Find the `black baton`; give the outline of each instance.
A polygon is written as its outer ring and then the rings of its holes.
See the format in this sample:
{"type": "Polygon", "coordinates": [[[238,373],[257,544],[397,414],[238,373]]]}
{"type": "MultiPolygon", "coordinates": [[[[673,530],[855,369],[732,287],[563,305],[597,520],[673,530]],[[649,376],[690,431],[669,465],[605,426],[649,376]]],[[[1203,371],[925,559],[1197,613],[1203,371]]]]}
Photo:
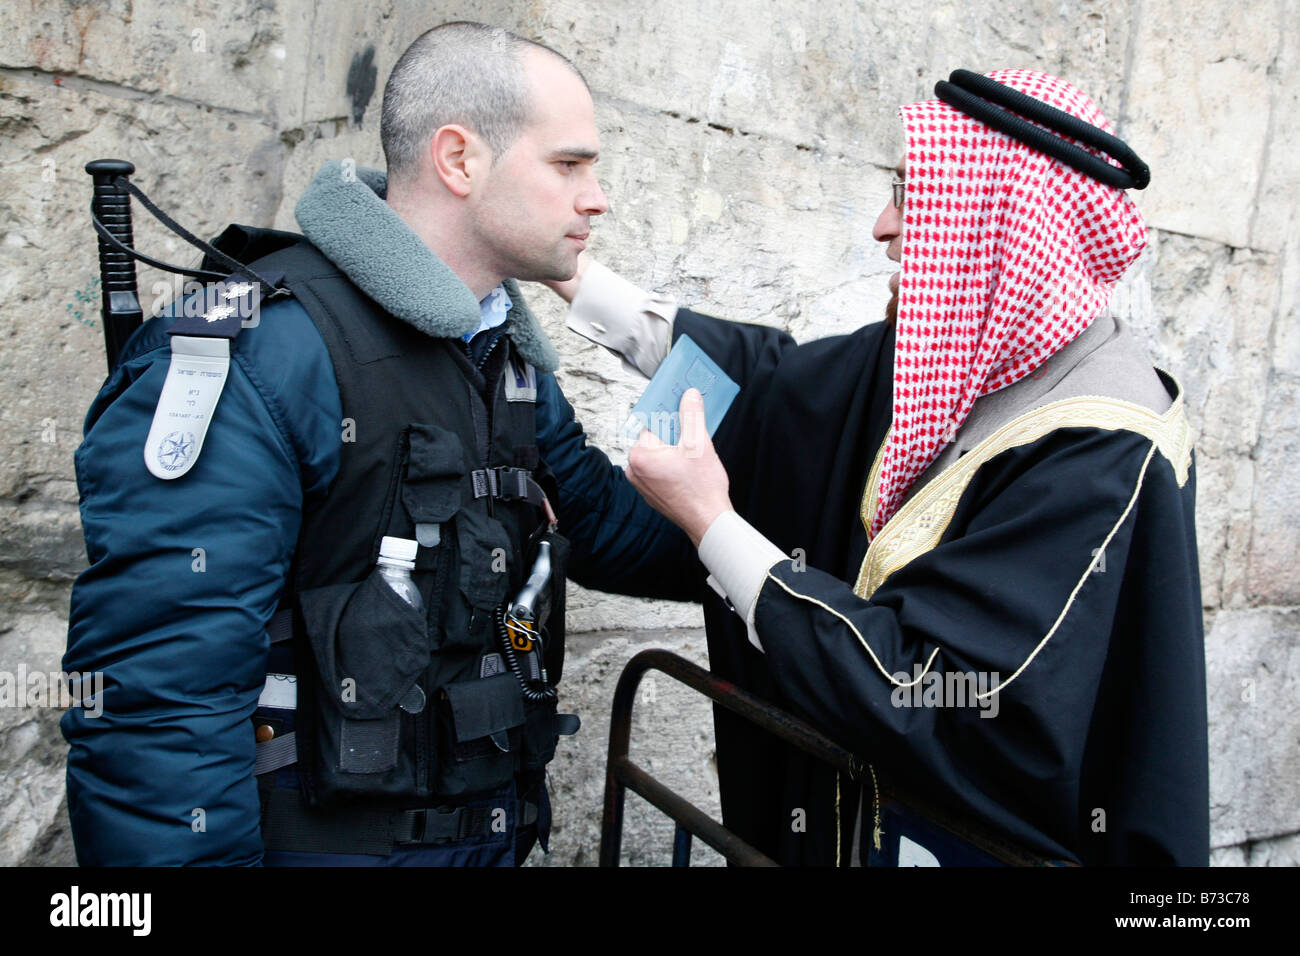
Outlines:
{"type": "MultiPolygon", "coordinates": [[[[97,231],[102,297],[102,315],[109,374],[114,370],[118,357],[131,334],[142,324],[143,316],[139,301],[135,265],[131,256],[111,245],[97,231]]],[[[85,170],[93,177],[92,213],[112,236],[128,248],[133,248],[130,193],[117,183],[118,177],[127,177],[135,171],[133,164],[124,160],[102,159],[86,163],[85,170]]]]}

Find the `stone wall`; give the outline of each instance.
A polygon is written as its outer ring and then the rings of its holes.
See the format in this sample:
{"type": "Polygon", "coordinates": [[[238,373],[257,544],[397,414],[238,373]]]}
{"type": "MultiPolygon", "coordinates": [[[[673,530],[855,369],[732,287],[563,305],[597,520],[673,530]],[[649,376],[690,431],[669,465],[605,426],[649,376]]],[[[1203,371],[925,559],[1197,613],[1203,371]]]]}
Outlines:
{"type": "MultiPolygon", "coordinates": [[[[731,317],[778,325],[804,340],[850,329],[881,314],[890,264],[869,237],[902,142],[895,106],[923,97],[953,68],[1031,67],[1060,74],[1089,91],[1155,171],[1153,185],[1137,198],[1152,228],[1152,245],[1116,301],[1147,337],[1157,362],[1181,377],[1198,441],[1198,526],[1207,628],[1215,863],[1296,863],[1300,858],[1300,749],[1296,662],[1300,649],[1300,353],[1300,230],[1296,227],[1300,145],[1291,119],[1300,107],[1298,1],[1021,0],[997,6],[954,2],[823,4],[811,0],[635,3],[567,0],[350,4],[301,0],[78,0],[62,3],[16,0],[0,9],[0,336],[0,670],[58,671],[71,581],[84,565],[72,461],[82,418],[104,374],[86,160],[113,155],[135,161],[139,185],[195,232],[209,236],[230,220],[294,228],[293,205],[308,177],[328,157],[379,166],[378,103],[391,63],[418,31],[448,19],[485,19],[550,44],[576,61],[594,88],[603,145],[600,173],[613,207],[592,233],[594,254],[635,280],[731,317]]],[[[603,597],[573,589],[566,693],[588,724],[552,766],[559,824],[549,865],[595,861],[608,707],[614,680],[630,650],[653,643],[705,660],[697,608],[603,597]]],[[[70,862],[56,709],[0,708],[0,864],[70,862]]],[[[709,709],[661,683],[638,712],[634,753],[669,781],[716,808],[709,709]]],[[[558,302],[540,287],[529,292],[565,357],[561,382],[594,440],[625,460],[617,428],[641,388],[612,357],[563,331],[558,302]]],[[[625,861],[666,863],[672,831],[647,805],[630,798],[625,861]]],[[[164,258],[190,260],[186,248],[141,216],[138,243],[164,258]]],[[[164,292],[158,273],[141,271],[146,300],[164,292]]]]}

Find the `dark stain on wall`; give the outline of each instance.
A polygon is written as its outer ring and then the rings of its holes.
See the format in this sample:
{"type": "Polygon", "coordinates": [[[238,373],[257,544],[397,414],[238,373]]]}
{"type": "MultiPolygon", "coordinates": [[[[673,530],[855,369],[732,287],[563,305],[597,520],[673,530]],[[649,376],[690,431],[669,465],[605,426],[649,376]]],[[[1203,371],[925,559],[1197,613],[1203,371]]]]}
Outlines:
{"type": "Polygon", "coordinates": [[[377,69],[374,63],[375,49],[374,45],[369,45],[363,53],[354,54],[347,76],[346,91],[352,102],[351,117],[354,124],[359,127],[376,87],[377,69]]]}

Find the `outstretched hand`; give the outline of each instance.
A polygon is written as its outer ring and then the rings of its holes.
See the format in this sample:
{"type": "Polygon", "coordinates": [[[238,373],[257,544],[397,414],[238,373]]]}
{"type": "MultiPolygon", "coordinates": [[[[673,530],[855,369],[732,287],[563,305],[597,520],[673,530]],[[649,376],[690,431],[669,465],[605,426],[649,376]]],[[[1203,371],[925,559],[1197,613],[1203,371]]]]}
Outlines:
{"type": "Polygon", "coordinates": [[[588,252],[584,250],[578,255],[576,271],[572,278],[565,280],[542,280],[543,284],[549,287],[567,303],[572,304],[574,298],[582,281],[588,262],[588,252]]]}
{"type": "Polygon", "coordinates": [[[711,524],[721,513],[733,509],[729,497],[729,479],[707,431],[702,396],[696,389],[687,389],[680,403],[681,440],[677,446],[666,445],[649,429],[644,430],[630,453],[626,471],[629,479],[649,504],[684,530],[697,547],[711,524]]]}

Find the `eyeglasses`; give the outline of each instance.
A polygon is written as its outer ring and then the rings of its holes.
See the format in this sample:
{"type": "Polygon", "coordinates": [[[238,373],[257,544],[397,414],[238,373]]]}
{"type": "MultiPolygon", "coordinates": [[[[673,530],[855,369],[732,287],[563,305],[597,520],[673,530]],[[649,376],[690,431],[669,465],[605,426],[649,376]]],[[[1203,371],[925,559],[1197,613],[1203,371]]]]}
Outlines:
{"type": "Polygon", "coordinates": [[[905,186],[906,184],[904,180],[895,180],[891,182],[892,190],[892,199],[894,207],[901,209],[904,200],[905,186]]]}

